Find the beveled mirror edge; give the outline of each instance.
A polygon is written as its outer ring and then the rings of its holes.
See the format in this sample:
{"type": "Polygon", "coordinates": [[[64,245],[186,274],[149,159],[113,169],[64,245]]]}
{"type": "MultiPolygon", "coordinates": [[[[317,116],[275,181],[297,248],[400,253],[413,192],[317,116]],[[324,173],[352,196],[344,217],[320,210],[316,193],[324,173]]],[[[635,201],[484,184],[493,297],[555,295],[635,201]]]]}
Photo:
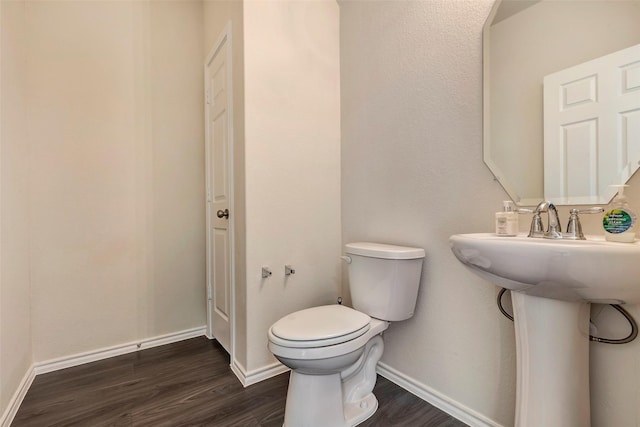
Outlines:
{"type": "Polygon", "coordinates": [[[505,178],[505,174],[501,172],[500,168],[493,162],[491,155],[491,145],[487,142],[490,140],[491,130],[490,118],[488,112],[490,108],[490,61],[488,61],[490,46],[488,33],[503,0],[496,0],[487,18],[483,27],[482,38],[482,72],[483,74],[482,79],[483,89],[482,93],[483,107],[482,113],[483,121],[483,160],[485,164],[494,177],[494,179],[503,189],[514,203],[519,206],[534,206],[541,202],[543,198],[527,198],[523,199],[518,195],[509,181],[505,178]]]}

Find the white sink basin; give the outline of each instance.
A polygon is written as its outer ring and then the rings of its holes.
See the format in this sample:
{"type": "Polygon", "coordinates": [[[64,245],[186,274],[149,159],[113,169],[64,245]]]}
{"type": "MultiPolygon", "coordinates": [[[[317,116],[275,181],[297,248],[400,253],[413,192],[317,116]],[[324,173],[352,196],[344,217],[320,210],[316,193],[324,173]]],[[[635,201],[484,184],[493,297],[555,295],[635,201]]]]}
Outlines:
{"type": "Polygon", "coordinates": [[[472,234],[458,234],[450,237],[451,250],[460,261],[478,275],[499,286],[529,295],[568,301],[580,301],[615,304],[640,302],[640,240],[630,243],[609,242],[599,236],[587,236],[587,240],[558,240],[535,238],[529,238],[524,234],[514,237],[497,236],[491,233],[474,233],[472,234]]]}
{"type": "Polygon", "coordinates": [[[497,285],[512,290],[517,360],[516,415],[514,422],[515,427],[559,426],[590,427],[589,364],[589,324],[590,302],[615,304],[640,302],[640,243],[611,243],[598,236],[587,236],[587,240],[580,241],[528,238],[525,234],[514,237],[503,237],[488,233],[454,235],[450,237],[451,250],[459,260],[476,274],[497,285]]]}

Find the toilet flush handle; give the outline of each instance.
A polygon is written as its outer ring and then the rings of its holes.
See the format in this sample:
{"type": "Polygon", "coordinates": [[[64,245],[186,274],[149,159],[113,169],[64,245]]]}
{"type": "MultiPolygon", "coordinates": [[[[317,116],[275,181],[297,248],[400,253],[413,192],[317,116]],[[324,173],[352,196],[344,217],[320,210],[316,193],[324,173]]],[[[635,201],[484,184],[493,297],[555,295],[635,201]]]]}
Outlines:
{"type": "Polygon", "coordinates": [[[347,264],[351,264],[352,262],[352,258],[348,256],[341,256],[340,258],[346,262],[347,264]]]}

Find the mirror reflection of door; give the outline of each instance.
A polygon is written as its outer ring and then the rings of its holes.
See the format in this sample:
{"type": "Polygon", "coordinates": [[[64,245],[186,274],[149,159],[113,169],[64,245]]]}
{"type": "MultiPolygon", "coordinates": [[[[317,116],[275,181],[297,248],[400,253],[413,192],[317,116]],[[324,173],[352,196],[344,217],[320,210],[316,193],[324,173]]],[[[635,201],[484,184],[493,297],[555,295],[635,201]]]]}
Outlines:
{"type": "MultiPolygon", "coordinates": [[[[545,76],[612,53],[640,44],[640,0],[617,1],[603,0],[575,1],[549,0],[534,1],[498,0],[487,21],[483,32],[484,161],[508,194],[519,206],[534,206],[548,196],[544,194],[544,181],[543,80],[545,76]]],[[[608,203],[602,200],[603,193],[588,194],[595,202],[590,200],[584,203],[608,203]]],[[[616,177],[610,184],[618,184],[622,181],[616,177]]],[[[584,166],[579,172],[591,175],[584,166]]],[[[586,132],[586,128],[575,128],[574,131],[586,132]]],[[[570,203],[560,200],[559,204],[570,203]]]]}
{"type": "Polygon", "coordinates": [[[625,183],[638,168],[640,159],[640,44],[623,50],[544,76],[544,193],[546,198],[558,204],[606,204],[616,192],[609,185],[625,183]]]}

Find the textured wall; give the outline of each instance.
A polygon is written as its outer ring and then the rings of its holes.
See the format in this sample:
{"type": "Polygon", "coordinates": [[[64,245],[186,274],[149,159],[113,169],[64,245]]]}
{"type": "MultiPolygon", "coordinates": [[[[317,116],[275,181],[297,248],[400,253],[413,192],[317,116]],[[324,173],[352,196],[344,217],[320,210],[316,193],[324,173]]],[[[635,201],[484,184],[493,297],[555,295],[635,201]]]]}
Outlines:
{"type": "MultiPolygon", "coordinates": [[[[455,233],[492,231],[494,214],[506,197],[482,162],[482,132],[481,31],[492,1],[442,1],[416,2],[341,2],[342,170],[343,241],[375,240],[423,246],[427,253],[415,318],[391,326],[385,336],[386,347],[382,362],[405,374],[408,378],[445,395],[453,401],[506,427],[513,424],[515,397],[515,347],[513,327],[495,308],[496,287],[469,274],[454,258],[448,246],[448,236],[455,233]]],[[[591,343],[592,426],[638,426],[640,414],[637,404],[640,393],[639,341],[622,346],[591,343]]],[[[595,305],[591,315],[603,336],[625,336],[628,332],[626,324],[606,307],[595,305]]],[[[583,224],[586,233],[602,234],[599,215],[584,215],[583,224]]],[[[631,181],[630,204],[640,207],[640,179],[636,176],[631,181]]],[[[561,218],[568,218],[569,207],[559,207],[561,218]]],[[[528,229],[528,217],[521,217],[521,231],[528,229]]],[[[639,306],[629,306],[634,317],[640,318],[639,306]]]]}
{"type": "Polygon", "coordinates": [[[451,234],[492,230],[494,213],[505,196],[482,161],[482,126],[481,29],[491,7],[491,1],[463,1],[363,2],[341,1],[342,175],[343,241],[376,241],[424,247],[426,256],[415,317],[410,320],[393,324],[385,334],[385,352],[381,361],[410,378],[505,426],[513,425],[515,399],[515,345],[512,326],[495,308],[495,287],[475,277],[461,266],[449,249],[448,238],[451,234]]]}

